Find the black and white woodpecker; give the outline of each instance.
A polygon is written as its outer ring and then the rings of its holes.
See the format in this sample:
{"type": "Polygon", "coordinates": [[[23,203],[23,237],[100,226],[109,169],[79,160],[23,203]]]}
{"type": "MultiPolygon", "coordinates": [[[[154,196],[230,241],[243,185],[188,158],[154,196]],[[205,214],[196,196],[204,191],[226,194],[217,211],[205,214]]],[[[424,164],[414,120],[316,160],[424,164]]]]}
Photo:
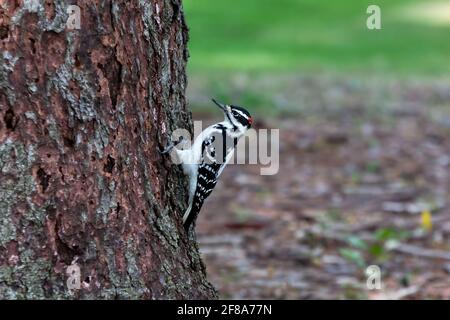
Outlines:
{"type": "MultiPolygon", "coordinates": [[[[217,123],[206,128],[195,140],[190,148],[185,150],[175,148],[176,154],[182,165],[184,173],[189,177],[189,205],[183,216],[183,224],[186,231],[188,231],[190,226],[195,220],[206,198],[210,195],[216,184],[221,173],[232,157],[239,138],[242,137],[251,126],[253,120],[248,111],[242,107],[222,104],[213,99],[212,100],[224,113],[224,121],[217,123]]],[[[176,144],[172,143],[161,153],[165,154],[171,151],[174,146],[183,140],[179,140],[176,144]]]]}

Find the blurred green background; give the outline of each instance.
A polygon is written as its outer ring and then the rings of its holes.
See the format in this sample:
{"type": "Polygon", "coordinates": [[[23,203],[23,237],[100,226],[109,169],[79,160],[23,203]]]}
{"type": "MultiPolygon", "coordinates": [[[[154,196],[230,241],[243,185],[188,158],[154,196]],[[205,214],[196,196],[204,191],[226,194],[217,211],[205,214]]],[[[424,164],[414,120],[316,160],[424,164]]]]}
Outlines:
{"type": "Polygon", "coordinates": [[[260,92],[264,88],[241,85],[242,91],[235,82],[267,77],[282,85],[292,80],[274,77],[287,74],[342,77],[352,77],[356,79],[378,78],[445,77],[450,74],[450,1],[386,0],[378,1],[272,0],[233,0],[223,1],[201,0],[185,0],[184,5],[186,18],[190,31],[188,73],[190,77],[189,97],[195,110],[206,108],[209,103],[197,95],[215,95],[222,99],[238,99],[240,103],[255,106],[262,111],[271,110],[266,104],[274,104],[264,96],[272,96],[281,89],[275,85],[272,92],[260,92]],[[382,30],[370,30],[366,27],[367,7],[371,4],[377,4],[381,9],[382,30]]]}
{"type": "Polygon", "coordinates": [[[201,72],[248,71],[288,71],[299,70],[313,72],[326,72],[330,71],[368,73],[395,73],[448,74],[450,70],[450,11],[447,19],[430,19],[433,9],[438,17],[444,8],[450,10],[450,1],[441,2],[409,0],[357,1],[344,0],[338,1],[312,0],[234,0],[222,1],[200,0],[186,0],[185,9],[190,32],[190,41],[189,45],[191,54],[189,69],[191,73],[201,72]],[[371,4],[377,4],[382,10],[382,30],[374,31],[366,29],[366,8],[371,4]]]}

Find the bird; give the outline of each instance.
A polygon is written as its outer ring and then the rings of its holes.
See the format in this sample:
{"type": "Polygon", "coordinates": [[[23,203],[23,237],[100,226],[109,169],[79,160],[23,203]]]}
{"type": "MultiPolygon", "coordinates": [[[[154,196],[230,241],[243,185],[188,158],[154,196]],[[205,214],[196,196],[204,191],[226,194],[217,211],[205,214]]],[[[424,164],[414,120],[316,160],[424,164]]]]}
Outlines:
{"type": "MultiPolygon", "coordinates": [[[[184,229],[188,232],[190,227],[196,219],[202,207],[204,202],[210,195],[217,183],[224,169],[231,159],[238,141],[251,127],[253,120],[250,114],[244,107],[233,105],[224,104],[212,99],[215,105],[219,107],[224,113],[224,120],[210,126],[203,130],[188,149],[181,149],[175,148],[177,156],[182,166],[184,174],[188,175],[189,181],[189,197],[188,206],[183,216],[183,223],[184,229]]],[[[175,143],[173,142],[161,152],[165,155],[170,152],[183,140],[182,137],[175,143]]]]}

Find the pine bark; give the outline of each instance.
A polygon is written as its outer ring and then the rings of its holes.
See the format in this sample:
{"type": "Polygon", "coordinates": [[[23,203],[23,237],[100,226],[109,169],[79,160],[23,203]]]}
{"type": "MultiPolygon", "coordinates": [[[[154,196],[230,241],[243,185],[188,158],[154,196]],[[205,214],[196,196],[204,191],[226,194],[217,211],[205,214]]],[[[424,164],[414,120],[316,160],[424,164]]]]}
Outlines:
{"type": "Polygon", "coordinates": [[[185,99],[188,31],[184,19],[181,0],[145,0],[43,1],[7,0],[0,3],[0,299],[52,299],[56,298],[145,299],[216,298],[216,292],[207,280],[195,241],[188,240],[180,219],[187,202],[186,180],[180,169],[173,165],[156,150],[166,143],[173,129],[182,128],[192,131],[192,123],[185,99]],[[80,6],[80,29],[67,29],[68,5],[80,6]],[[68,290],[69,266],[78,266],[81,276],[79,289],[68,290]]]}

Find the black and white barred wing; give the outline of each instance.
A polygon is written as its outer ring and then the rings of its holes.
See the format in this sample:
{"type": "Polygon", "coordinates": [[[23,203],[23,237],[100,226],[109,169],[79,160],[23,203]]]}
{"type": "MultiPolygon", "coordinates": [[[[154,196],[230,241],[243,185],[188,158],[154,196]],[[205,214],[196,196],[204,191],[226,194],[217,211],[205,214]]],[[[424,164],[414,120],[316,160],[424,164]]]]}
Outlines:
{"type": "Polygon", "coordinates": [[[227,137],[220,133],[212,135],[209,139],[205,139],[202,148],[202,158],[198,168],[196,188],[194,194],[190,209],[189,208],[184,217],[184,225],[187,230],[198,214],[204,202],[211,193],[217,183],[219,177],[232,157],[235,144],[235,141],[227,141],[227,137]]]}

